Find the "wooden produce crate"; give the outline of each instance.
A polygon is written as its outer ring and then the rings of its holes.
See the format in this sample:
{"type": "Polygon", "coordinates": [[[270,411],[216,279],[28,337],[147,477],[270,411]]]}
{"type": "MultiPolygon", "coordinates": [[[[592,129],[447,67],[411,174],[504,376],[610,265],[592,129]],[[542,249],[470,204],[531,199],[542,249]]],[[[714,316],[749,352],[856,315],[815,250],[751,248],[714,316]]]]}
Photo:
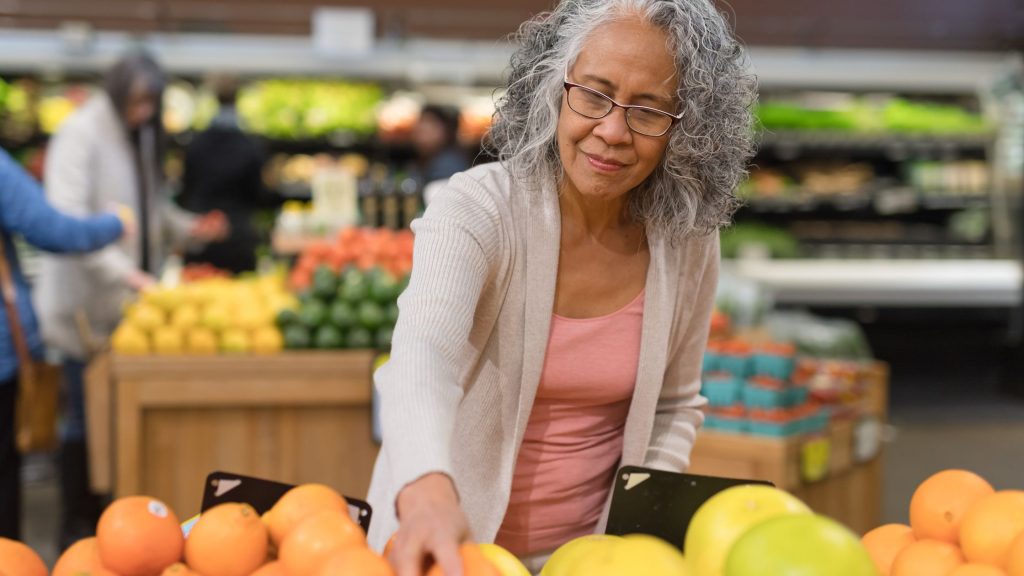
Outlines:
{"type": "MultiPolygon", "coordinates": [[[[855,421],[850,418],[831,422],[825,435],[813,436],[796,436],[779,439],[701,430],[691,455],[690,472],[696,474],[766,480],[800,498],[816,511],[840,521],[860,535],[881,524],[883,468],[881,451],[868,461],[856,463],[853,451],[855,421]],[[826,477],[813,482],[805,481],[801,470],[801,460],[807,443],[828,439],[829,457],[826,477]]],[[[862,377],[866,387],[859,413],[875,417],[881,422],[886,421],[888,390],[888,365],[876,362],[865,369],[862,377]]]]}
{"type": "Polygon", "coordinates": [[[161,498],[185,518],[199,510],[205,476],[216,469],[291,483],[317,482],[327,484],[348,495],[365,499],[378,448],[371,435],[371,366],[375,353],[367,350],[327,352],[288,352],[273,356],[231,356],[97,357],[87,374],[90,450],[93,488],[118,495],[145,494],[161,498]]]}

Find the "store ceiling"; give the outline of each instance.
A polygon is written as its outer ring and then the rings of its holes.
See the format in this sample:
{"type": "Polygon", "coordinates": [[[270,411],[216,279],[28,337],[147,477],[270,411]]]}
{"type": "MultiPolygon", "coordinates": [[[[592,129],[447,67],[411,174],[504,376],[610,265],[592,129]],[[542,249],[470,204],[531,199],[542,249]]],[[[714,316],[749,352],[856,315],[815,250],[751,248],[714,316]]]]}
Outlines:
{"type": "MultiPolygon", "coordinates": [[[[513,31],[522,20],[549,7],[550,0],[435,0],[94,0],[1,0],[0,5],[0,27],[53,28],[67,21],[85,21],[100,29],[152,31],[194,31],[282,34],[308,34],[313,10],[318,6],[366,6],[376,10],[382,34],[393,36],[432,36],[480,39],[501,38],[513,31]]],[[[724,11],[734,13],[739,35],[749,45],[952,50],[1024,50],[1024,0],[717,0],[724,11]]]]}

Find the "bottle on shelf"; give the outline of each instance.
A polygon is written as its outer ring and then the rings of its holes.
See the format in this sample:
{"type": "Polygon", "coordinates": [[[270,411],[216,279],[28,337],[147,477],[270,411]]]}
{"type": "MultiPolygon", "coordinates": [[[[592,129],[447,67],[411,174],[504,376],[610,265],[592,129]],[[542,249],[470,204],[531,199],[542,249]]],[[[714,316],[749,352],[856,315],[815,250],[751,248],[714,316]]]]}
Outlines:
{"type": "Polygon", "coordinates": [[[402,228],[409,228],[413,220],[420,216],[422,211],[421,190],[419,183],[415,178],[409,177],[405,177],[398,186],[401,194],[402,208],[402,228]]]}

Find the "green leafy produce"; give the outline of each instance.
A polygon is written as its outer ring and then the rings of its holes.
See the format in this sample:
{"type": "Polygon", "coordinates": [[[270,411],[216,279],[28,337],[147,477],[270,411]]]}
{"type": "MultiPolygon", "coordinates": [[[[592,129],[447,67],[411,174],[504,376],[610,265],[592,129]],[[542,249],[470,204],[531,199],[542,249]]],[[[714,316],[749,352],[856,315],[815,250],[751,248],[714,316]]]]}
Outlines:
{"type": "Polygon", "coordinates": [[[318,138],[341,132],[365,135],[373,133],[376,128],[376,107],[383,97],[383,91],[375,84],[316,80],[276,79],[258,82],[247,86],[239,96],[238,107],[244,126],[251,131],[271,137],[286,139],[318,138]]]}
{"type": "Polygon", "coordinates": [[[759,224],[737,224],[721,232],[721,253],[724,258],[736,258],[744,245],[759,245],[767,248],[772,258],[783,259],[797,258],[799,254],[799,248],[796,239],[790,234],[784,230],[759,224]]]}

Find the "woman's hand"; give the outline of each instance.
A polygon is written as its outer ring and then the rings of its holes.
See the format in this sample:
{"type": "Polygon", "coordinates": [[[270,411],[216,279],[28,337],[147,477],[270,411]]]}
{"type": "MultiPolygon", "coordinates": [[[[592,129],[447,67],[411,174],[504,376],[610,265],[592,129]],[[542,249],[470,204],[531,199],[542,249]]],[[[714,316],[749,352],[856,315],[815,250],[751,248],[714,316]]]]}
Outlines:
{"type": "Polygon", "coordinates": [[[227,218],[223,212],[219,210],[214,210],[196,219],[190,231],[190,236],[202,242],[206,243],[224,240],[230,235],[230,226],[227,218]]]}
{"type": "Polygon", "coordinates": [[[399,494],[397,503],[400,525],[388,560],[396,570],[397,576],[421,576],[425,566],[431,558],[437,563],[445,576],[463,576],[459,546],[469,538],[468,523],[458,501],[458,497],[452,480],[445,474],[431,473],[407,485],[399,494]]]}

